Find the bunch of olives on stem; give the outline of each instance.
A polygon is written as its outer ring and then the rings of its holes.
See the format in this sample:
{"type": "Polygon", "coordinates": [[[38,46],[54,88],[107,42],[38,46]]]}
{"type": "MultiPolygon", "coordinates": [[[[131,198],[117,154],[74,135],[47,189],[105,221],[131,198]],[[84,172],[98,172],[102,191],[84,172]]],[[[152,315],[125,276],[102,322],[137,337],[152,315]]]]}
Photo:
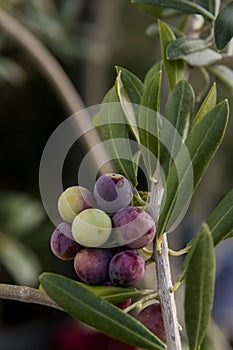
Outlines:
{"type": "MultiPolygon", "coordinates": [[[[79,279],[84,283],[92,285],[110,285],[124,287],[131,287],[135,286],[144,279],[146,271],[146,263],[139,250],[149,245],[154,239],[156,232],[156,227],[153,218],[141,207],[132,205],[133,195],[133,188],[130,182],[122,174],[108,173],[99,177],[91,191],[81,186],[73,186],[66,189],[60,196],[58,200],[58,210],[63,221],[56,228],[51,237],[50,243],[52,252],[59,258],[65,260],[73,259],[74,269],[79,279]]],[[[138,319],[148,327],[153,323],[160,330],[150,329],[164,341],[164,338],[160,304],[156,303],[148,306],[139,313],[138,319]],[[156,318],[152,320],[150,312],[152,308],[156,318]]],[[[127,300],[117,306],[123,308],[127,307],[131,301],[127,300]]]]}

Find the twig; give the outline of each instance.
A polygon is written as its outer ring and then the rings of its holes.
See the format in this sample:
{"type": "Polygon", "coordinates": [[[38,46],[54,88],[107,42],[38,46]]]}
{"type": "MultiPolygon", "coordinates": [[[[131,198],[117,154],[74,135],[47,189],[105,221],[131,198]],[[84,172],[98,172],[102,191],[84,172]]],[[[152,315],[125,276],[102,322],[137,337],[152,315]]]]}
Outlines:
{"type": "MultiPolygon", "coordinates": [[[[163,316],[166,336],[166,340],[167,346],[169,350],[182,350],[181,341],[179,330],[179,326],[177,316],[176,304],[175,302],[174,293],[171,292],[172,284],[170,265],[169,258],[169,253],[167,241],[167,237],[166,233],[164,233],[159,243],[160,251],[157,250],[157,243],[155,239],[154,243],[153,252],[153,257],[155,261],[157,277],[158,290],[159,298],[161,305],[163,316]]],[[[157,203],[156,196],[156,184],[152,183],[151,186],[151,199],[149,204],[150,208],[151,215],[155,218],[157,217],[156,207],[157,203]]]]}
{"type": "Polygon", "coordinates": [[[44,291],[37,289],[25,286],[14,285],[6,284],[0,284],[0,298],[2,299],[6,299],[19,301],[23,302],[32,303],[43,305],[55,308],[55,309],[62,310],[44,291]]]}
{"type": "Polygon", "coordinates": [[[177,313],[174,295],[175,294],[171,292],[172,284],[169,259],[168,254],[167,236],[165,232],[162,237],[161,246],[161,251],[159,254],[157,250],[155,245],[155,255],[158,289],[159,297],[163,314],[166,336],[167,345],[169,350],[182,350],[181,341],[179,331],[179,326],[177,317],[177,313]]]}

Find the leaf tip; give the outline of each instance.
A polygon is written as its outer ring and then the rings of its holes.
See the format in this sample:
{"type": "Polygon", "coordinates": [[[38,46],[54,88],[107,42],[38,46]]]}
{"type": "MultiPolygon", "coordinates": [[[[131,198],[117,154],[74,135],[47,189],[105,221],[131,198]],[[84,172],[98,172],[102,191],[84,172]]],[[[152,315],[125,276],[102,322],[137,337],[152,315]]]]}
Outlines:
{"type": "Polygon", "coordinates": [[[117,74],[118,74],[121,69],[121,67],[116,65],[115,67],[117,74]]]}

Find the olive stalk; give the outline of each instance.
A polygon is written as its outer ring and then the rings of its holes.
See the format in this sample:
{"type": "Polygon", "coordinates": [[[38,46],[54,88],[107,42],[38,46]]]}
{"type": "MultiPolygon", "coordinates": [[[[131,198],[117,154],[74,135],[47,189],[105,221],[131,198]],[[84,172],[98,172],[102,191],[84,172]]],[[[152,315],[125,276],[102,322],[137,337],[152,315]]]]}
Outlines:
{"type": "Polygon", "coordinates": [[[33,303],[43,305],[54,308],[59,310],[63,310],[47,295],[47,293],[42,290],[41,290],[26,286],[14,285],[0,283],[0,299],[4,299],[13,300],[30,303],[33,303]]]}
{"type": "MultiPolygon", "coordinates": [[[[172,285],[171,272],[169,258],[169,252],[167,240],[167,235],[165,232],[159,242],[159,251],[157,248],[158,245],[155,238],[154,243],[152,256],[155,262],[157,277],[158,290],[158,294],[161,306],[164,322],[167,346],[169,350],[182,350],[180,333],[179,332],[179,325],[177,316],[177,312],[174,294],[171,290],[172,290],[172,285]]],[[[155,219],[157,216],[157,199],[156,192],[157,190],[155,182],[151,182],[151,196],[149,205],[151,214],[155,219]]]]}

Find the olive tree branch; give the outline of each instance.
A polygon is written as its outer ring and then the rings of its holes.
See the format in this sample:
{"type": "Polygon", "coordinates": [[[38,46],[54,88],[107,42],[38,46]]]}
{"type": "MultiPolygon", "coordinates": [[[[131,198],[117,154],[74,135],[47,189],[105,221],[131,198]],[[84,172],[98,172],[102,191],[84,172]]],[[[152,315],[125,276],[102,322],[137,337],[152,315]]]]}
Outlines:
{"type": "Polygon", "coordinates": [[[0,299],[6,299],[18,301],[43,305],[55,308],[55,309],[62,310],[44,291],[26,286],[14,285],[0,283],[0,299]]]}
{"type": "MultiPolygon", "coordinates": [[[[164,232],[159,245],[161,250],[157,251],[157,244],[156,240],[154,241],[153,254],[153,258],[155,262],[156,267],[158,291],[159,298],[161,305],[163,315],[165,330],[167,346],[169,350],[182,350],[181,341],[179,330],[179,325],[177,315],[176,305],[175,301],[174,294],[171,290],[172,286],[171,272],[169,258],[169,251],[167,241],[167,236],[164,232]]],[[[158,204],[157,191],[157,187],[156,183],[152,182],[151,185],[151,194],[150,203],[149,203],[151,215],[157,220],[157,212],[158,204]]]]}

